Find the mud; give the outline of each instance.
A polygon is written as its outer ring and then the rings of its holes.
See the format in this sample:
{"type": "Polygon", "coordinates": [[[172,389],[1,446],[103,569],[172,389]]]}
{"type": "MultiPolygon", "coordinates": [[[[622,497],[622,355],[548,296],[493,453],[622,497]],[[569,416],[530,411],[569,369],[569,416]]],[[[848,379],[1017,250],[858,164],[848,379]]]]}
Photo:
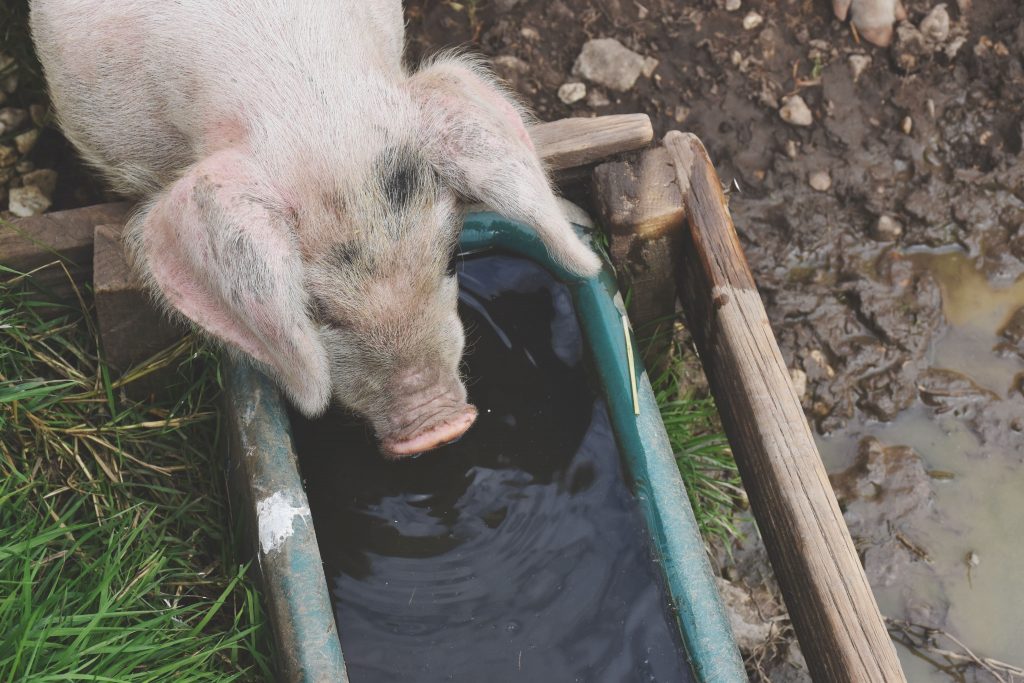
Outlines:
{"type": "MultiPolygon", "coordinates": [[[[965,16],[950,2],[951,31],[936,41],[916,31],[933,2],[911,1],[895,47],[882,49],[859,43],[823,1],[749,2],[733,13],[714,2],[597,0],[466,3],[409,2],[411,57],[467,41],[495,59],[496,68],[544,119],[639,111],[651,114],[658,135],[674,128],[701,136],[730,191],[731,209],[788,365],[808,376],[803,402],[830,468],[844,481],[858,477],[901,494],[846,497],[848,521],[858,537],[884,612],[949,629],[981,653],[1023,664],[1011,642],[1023,631],[1024,584],[1014,574],[1022,559],[1012,526],[1024,511],[1013,493],[1022,463],[1024,404],[1024,280],[1024,13],[1016,0],[976,0],[965,16]],[[588,86],[588,97],[569,107],[556,96],[585,40],[610,36],[660,65],[625,94],[588,86]],[[814,119],[808,128],[785,123],[778,114],[784,95],[803,97],[814,119]],[[907,543],[878,535],[882,521],[899,528],[907,543]],[[765,19],[755,30],[743,30],[743,16],[754,9],[765,19]],[[965,554],[981,559],[968,581],[965,554]],[[880,471],[895,479],[879,484],[880,471]],[[899,501],[912,492],[914,505],[899,501]]],[[[772,579],[757,553],[756,534],[723,565],[723,575],[768,601],[772,596],[772,579]]],[[[749,651],[752,675],[798,681],[800,664],[786,647],[772,646],[774,658],[749,651]]],[[[911,680],[949,680],[902,650],[911,680]]],[[[860,491],[859,485],[843,484],[840,491],[860,491]]]]}
{"type": "Polygon", "coordinates": [[[384,461],[364,426],[334,413],[315,423],[295,419],[297,445],[349,673],[353,681],[691,681],[676,622],[649,545],[642,516],[627,484],[605,404],[588,378],[586,354],[568,290],[535,264],[506,256],[480,256],[459,263],[461,314],[469,329],[466,371],[471,401],[481,410],[477,424],[457,443],[404,462],[384,461]]]}

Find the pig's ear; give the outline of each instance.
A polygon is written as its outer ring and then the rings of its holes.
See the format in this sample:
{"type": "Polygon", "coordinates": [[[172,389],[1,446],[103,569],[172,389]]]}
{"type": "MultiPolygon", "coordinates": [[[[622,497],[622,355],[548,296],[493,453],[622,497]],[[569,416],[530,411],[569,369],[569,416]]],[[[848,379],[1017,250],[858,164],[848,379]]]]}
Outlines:
{"type": "Polygon", "coordinates": [[[460,195],[486,204],[506,216],[531,224],[554,258],[569,270],[580,275],[594,275],[600,268],[599,259],[575,234],[561,211],[526,128],[522,110],[479,64],[467,58],[448,56],[437,60],[409,79],[407,86],[420,108],[424,129],[422,134],[428,158],[439,173],[460,195]]]}
{"type": "Polygon", "coordinates": [[[302,412],[313,417],[327,408],[331,393],[328,357],[317,330],[308,313],[302,266],[297,249],[292,214],[251,169],[251,162],[241,152],[221,151],[198,164],[135,216],[129,226],[128,245],[136,270],[149,280],[148,285],[166,304],[224,344],[253,358],[270,373],[302,412]]]}

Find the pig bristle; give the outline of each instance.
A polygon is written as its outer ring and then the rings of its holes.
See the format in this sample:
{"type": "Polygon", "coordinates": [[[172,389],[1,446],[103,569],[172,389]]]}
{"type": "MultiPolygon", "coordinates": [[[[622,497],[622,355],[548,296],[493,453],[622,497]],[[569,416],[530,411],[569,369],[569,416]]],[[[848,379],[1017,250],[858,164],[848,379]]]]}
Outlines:
{"type": "Polygon", "coordinates": [[[404,28],[400,1],[356,2],[352,0],[180,0],[160,4],[147,0],[31,0],[32,31],[62,129],[87,162],[102,172],[116,191],[140,200],[125,233],[132,266],[164,311],[187,320],[234,353],[252,359],[276,379],[293,403],[308,416],[321,414],[332,398],[368,419],[381,437],[465,413],[466,390],[459,369],[466,339],[457,312],[457,281],[446,269],[458,239],[465,201],[483,202],[513,218],[530,223],[556,260],[579,276],[597,273],[598,258],[577,238],[559,208],[550,181],[529,137],[530,113],[479,58],[462,51],[444,51],[413,70],[403,64],[404,28]]]}

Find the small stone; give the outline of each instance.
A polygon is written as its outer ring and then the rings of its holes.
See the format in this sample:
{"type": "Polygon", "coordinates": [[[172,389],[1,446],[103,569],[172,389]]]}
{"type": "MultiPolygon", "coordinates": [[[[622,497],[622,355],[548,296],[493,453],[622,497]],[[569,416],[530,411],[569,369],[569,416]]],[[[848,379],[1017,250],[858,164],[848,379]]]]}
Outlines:
{"type": "Polygon", "coordinates": [[[500,55],[493,58],[492,62],[498,75],[509,81],[517,75],[523,75],[529,72],[529,66],[524,60],[512,55],[500,55]]]}
{"type": "Polygon", "coordinates": [[[35,145],[39,137],[39,129],[31,129],[18,135],[14,139],[15,145],[19,153],[23,155],[27,155],[35,145]]]}
{"type": "Polygon", "coordinates": [[[645,64],[644,57],[629,49],[613,38],[602,38],[588,41],[583,47],[573,67],[573,75],[579,75],[592,82],[620,92],[625,92],[632,88],[643,71],[645,64]]]}
{"type": "Polygon", "coordinates": [[[571,105],[585,98],[587,94],[587,90],[585,84],[578,82],[569,82],[560,86],[558,90],[558,97],[564,104],[571,105]]]}
{"type": "Polygon", "coordinates": [[[646,78],[650,78],[653,75],[659,64],[659,60],[652,57],[646,57],[643,62],[642,73],[646,78]]]}
{"type": "Polygon", "coordinates": [[[902,119],[900,126],[901,131],[906,135],[910,135],[912,131],[913,127],[913,122],[911,116],[907,116],[902,119]]]}
{"type": "Polygon", "coordinates": [[[41,128],[46,126],[48,117],[48,111],[47,107],[41,104],[34,104],[29,106],[29,115],[34,125],[41,128]]]}
{"type": "Polygon", "coordinates": [[[646,19],[649,14],[649,9],[639,3],[634,2],[637,9],[637,16],[638,20],[642,20],[646,19]]]}
{"type": "Polygon", "coordinates": [[[782,106],[779,111],[780,116],[782,120],[793,125],[806,127],[812,125],[813,121],[813,115],[806,103],[800,95],[793,95],[782,99],[782,106]]]}
{"type": "Polygon", "coordinates": [[[35,169],[35,165],[31,160],[27,159],[21,159],[15,164],[14,169],[17,173],[23,175],[31,172],[35,169]]]}
{"type": "Polygon", "coordinates": [[[742,23],[744,30],[752,30],[762,25],[764,20],[761,14],[754,11],[749,11],[744,17],[742,23]]]}
{"type": "Polygon", "coordinates": [[[22,175],[22,182],[24,187],[36,187],[48,199],[52,200],[56,187],[58,176],[56,171],[49,169],[39,169],[22,175]]]}
{"type": "Polygon", "coordinates": [[[824,372],[825,376],[830,379],[834,378],[836,373],[833,367],[828,362],[822,350],[818,349],[812,349],[809,355],[809,359],[819,372],[824,372]]]}
{"type": "Polygon", "coordinates": [[[887,215],[881,215],[872,227],[870,234],[874,240],[882,242],[889,242],[894,241],[899,238],[903,231],[903,228],[899,221],[887,215]]]}
{"type": "Polygon", "coordinates": [[[976,567],[980,565],[980,559],[976,552],[971,551],[966,554],[965,560],[966,564],[970,567],[976,567]]]}
{"type": "Polygon", "coordinates": [[[850,67],[853,80],[856,83],[864,72],[871,64],[871,57],[867,55],[854,54],[849,56],[848,61],[850,67]]]}
{"type": "Polygon", "coordinates": [[[0,110],[0,134],[7,132],[14,132],[21,128],[24,123],[28,120],[28,112],[23,109],[10,107],[6,107],[0,110]]]}
{"type": "Polygon", "coordinates": [[[18,84],[18,73],[12,73],[0,80],[0,87],[6,94],[12,94],[17,90],[18,84]]]}
{"type": "Polygon", "coordinates": [[[798,148],[797,144],[795,140],[787,140],[785,147],[786,156],[792,160],[796,160],[798,153],[798,148]]]}
{"type": "Polygon", "coordinates": [[[18,187],[9,190],[9,209],[16,217],[29,217],[43,213],[50,207],[51,201],[35,186],[18,187]]]}
{"type": "Polygon", "coordinates": [[[821,170],[811,174],[809,178],[809,185],[814,189],[821,192],[824,192],[830,189],[832,182],[830,175],[827,171],[821,170]]]}
{"type": "Polygon", "coordinates": [[[599,90],[590,90],[587,96],[587,105],[593,108],[598,108],[607,106],[610,104],[610,100],[605,93],[599,90]]]}
{"type": "Polygon", "coordinates": [[[745,652],[750,652],[764,646],[772,632],[772,623],[763,617],[746,589],[740,585],[731,583],[719,577],[715,577],[719,595],[721,599],[730,623],[737,645],[745,652]]]}
{"type": "Polygon", "coordinates": [[[0,145],[0,167],[13,166],[17,160],[18,156],[15,148],[7,145],[0,145]]]}
{"type": "Polygon", "coordinates": [[[741,0],[725,0],[725,10],[729,12],[733,12],[738,11],[741,7],[741,0]]]}
{"type": "Polygon", "coordinates": [[[538,31],[531,27],[522,27],[520,30],[520,34],[524,39],[532,42],[536,42],[540,39],[540,35],[538,31]]]}
{"type": "Polygon", "coordinates": [[[898,68],[907,73],[915,71],[920,65],[925,57],[931,53],[929,42],[921,32],[911,23],[904,21],[897,25],[895,40],[892,47],[892,53],[898,68]]]}
{"type": "Polygon", "coordinates": [[[936,43],[941,43],[946,41],[950,33],[950,18],[945,4],[938,4],[929,12],[921,22],[919,26],[920,32],[928,39],[936,43]]]}
{"type": "Polygon", "coordinates": [[[799,399],[803,399],[807,390],[807,374],[802,369],[796,368],[791,368],[789,371],[792,383],[795,391],[799,399]]]}
{"type": "Polygon", "coordinates": [[[500,55],[492,59],[494,71],[496,75],[506,82],[514,89],[528,94],[535,89],[526,77],[530,70],[529,65],[521,59],[512,55],[500,55]]]}
{"type": "Polygon", "coordinates": [[[683,105],[676,105],[673,114],[673,118],[677,123],[682,124],[689,116],[691,112],[690,108],[683,105]]]}

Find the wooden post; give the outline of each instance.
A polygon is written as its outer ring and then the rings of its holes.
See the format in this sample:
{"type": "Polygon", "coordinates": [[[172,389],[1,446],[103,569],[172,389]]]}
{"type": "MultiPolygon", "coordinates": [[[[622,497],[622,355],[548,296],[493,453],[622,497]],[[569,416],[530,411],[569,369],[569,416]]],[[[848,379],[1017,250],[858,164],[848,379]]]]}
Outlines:
{"type": "MultiPolygon", "coordinates": [[[[27,272],[51,262],[63,259],[76,285],[82,285],[91,278],[95,226],[102,224],[123,223],[130,208],[129,203],[111,203],[52,213],[0,224],[0,264],[20,272],[27,272]]],[[[61,270],[49,269],[34,278],[37,284],[52,291],[59,299],[73,298],[71,284],[61,270]]]]}
{"type": "Polygon", "coordinates": [[[747,492],[812,677],[817,681],[860,683],[905,681],[899,661],[860,563],[773,333],[729,214],[719,180],[701,142],[694,136],[671,131],[663,141],[672,159],[686,209],[687,229],[683,231],[683,259],[678,270],[678,291],[747,492]]]}
{"type": "MultiPolygon", "coordinates": [[[[169,347],[181,338],[184,332],[155,307],[139,281],[131,271],[122,247],[121,236],[123,224],[95,226],[93,268],[94,290],[98,329],[105,361],[119,373],[123,373],[169,347]]],[[[165,368],[126,386],[134,398],[143,398],[166,383],[165,368]]]]}
{"type": "Polygon", "coordinates": [[[608,232],[610,253],[622,291],[627,293],[627,309],[644,353],[645,366],[654,372],[663,367],[676,313],[676,295],[673,273],[678,257],[677,251],[679,234],[684,224],[685,213],[673,166],[666,150],[660,146],[596,166],[593,172],[593,191],[597,212],[608,232]]]}

